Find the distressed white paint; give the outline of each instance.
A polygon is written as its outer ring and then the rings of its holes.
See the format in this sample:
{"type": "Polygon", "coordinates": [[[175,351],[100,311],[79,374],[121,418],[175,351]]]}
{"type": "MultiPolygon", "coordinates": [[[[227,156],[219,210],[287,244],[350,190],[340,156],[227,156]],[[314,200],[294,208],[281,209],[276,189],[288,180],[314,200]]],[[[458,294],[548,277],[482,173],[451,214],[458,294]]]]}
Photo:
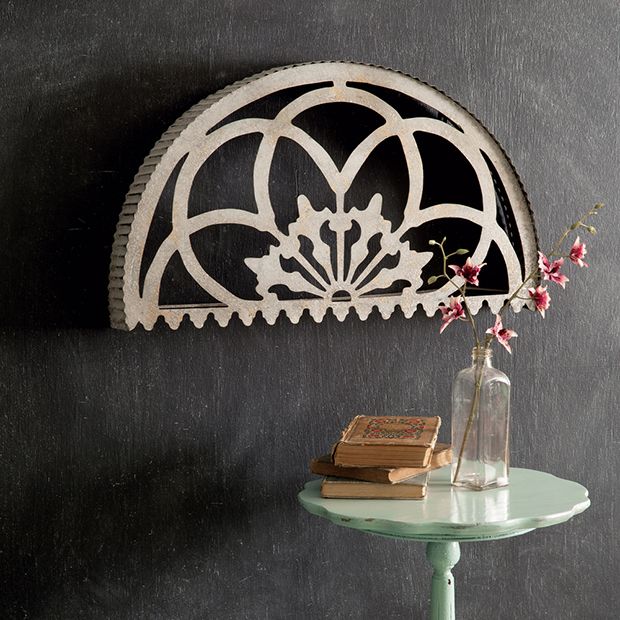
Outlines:
{"type": "MultiPolygon", "coordinates": [[[[330,310],[342,321],[353,307],[362,320],[376,307],[384,318],[391,316],[397,306],[410,318],[420,304],[430,317],[452,291],[449,285],[433,291],[419,292],[422,269],[432,256],[399,240],[408,230],[436,218],[453,218],[473,221],[482,227],[482,236],[471,256],[476,263],[484,260],[492,242],[496,242],[505,260],[511,290],[524,276],[510,239],[497,223],[496,200],[492,178],[481,152],[492,161],[506,189],[528,268],[536,264],[536,236],[527,200],[512,166],[495,140],[470,114],[442,93],[409,76],[379,67],[340,62],[326,62],[280,68],[233,84],[194,106],[169,129],[147,157],[127,195],[115,238],[110,279],[110,305],[112,326],[131,330],[139,323],[150,330],[161,315],[171,328],[177,328],[185,314],[200,328],[211,314],[221,326],[227,324],[234,312],[248,326],[259,311],[271,325],[282,311],[295,323],[306,309],[317,322],[330,310]],[[217,149],[235,137],[257,132],[263,135],[255,160],[252,180],[258,213],[235,209],[214,210],[189,217],[188,206],[191,187],[198,170],[217,149]],[[240,224],[272,234],[278,241],[263,258],[246,258],[246,265],[257,274],[259,301],[242,299],[225,288],[202,267],[191,248],[190,235],[215,224],[240,224]],[[286,233],[278,229],[269,194],[269,176],[276,143],[282,136],[294,141],[308,153],[323,174],[337,200],[335,213],[311,204],[305,195],[298,195],[299,216],[286,233]],[[483,211],[459,204],[438,204],[420,211],[424,169],[414,136],[419,131],[435,134],[451,142],[473,166],[482,192],[483,211]],[[344,211],[344,197],[375,146],[393,135],[399,138],[407,162],[409,189],[402,223],[394,232],[381,214],[382,195],[375,194],[366,208],[344,211]],[[338,169],[328,152],[308,134],[292,124],[293,119],[306,109],[332,102],[347,102],[370,108],[386,120],[354,149],[342,169],[338,169]],[[188,299],[186,305],[169,307],[159,305],[160,282],[171,256],[178,251],[190,276],[221,304],[197,305],[188,299]],[[173,200],[172,232],[162,243],[148,268],[142,293],[138,285],[145,243],[159,198],[176,164],[187,155],[178,177],[173,200]],[[244,105],[281,89],[320,82],[332,83],[300,96],[282,109],[274,119],[247,118],[225,124],[208,134],[209,130],[244,105]],[[455,122],[462,132],[439,120],[427,118],[402,118],[389,104],[372,94],[350,86],[346,82],[361,82],[394,89],[418,100],[455,122]],[[351,266],[344,268],[344,235],[355,220],[361,228],[361,239],[351,248],[351,266]],[[369,238],[381,232],[381,251],[355,279],[352,274],[367,256],[369,238]],[[301,235],[313,241],[313,257],[328,275],[323,277],[300,252],[301,235]],[[278,284],[313,297],[282,301],[270,288],[278,284]],[[303,272],[288,273],[281,268],[281,259],[296,258],[315,281],[310,281],[303,272]],[[383,257],[398,255],[398,265],[378,271],[369,282],[363,282],[383,257]],[[326,223],[337,234],[334,248],[322,242],[318,231],[326,223]],[[399,279],[411,283],[399,294],[376,294],[387,288],[399,279]],[[334,300],[334,293],[343,291],[348,295],[334,300]],[[332,268],[332,251],[335,255],[336,270],[332,268]]],[[[471,309],[476,313],[486,300],[494,311],[504,302],[505,294],[470,298],[471,309]]],[[[519,311],[524,302],[515,299],[514,308],[519,311]]]]}

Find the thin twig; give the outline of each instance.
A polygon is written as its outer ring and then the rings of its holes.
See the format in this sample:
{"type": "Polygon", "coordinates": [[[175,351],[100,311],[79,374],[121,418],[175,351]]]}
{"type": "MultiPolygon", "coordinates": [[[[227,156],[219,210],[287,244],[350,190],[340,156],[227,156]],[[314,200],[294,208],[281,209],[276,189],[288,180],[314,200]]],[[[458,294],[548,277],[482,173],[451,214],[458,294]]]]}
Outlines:
{"type": "Polygon", "coordinates": [[[468,419],[461,444],[458,457],[457,465],[452,482],[456,484],[460,472],[466,444],[475,418],[479,407],[480,396],[482,375],[482,364],[476,364],[475,386],[474,395],[468,419]]]}

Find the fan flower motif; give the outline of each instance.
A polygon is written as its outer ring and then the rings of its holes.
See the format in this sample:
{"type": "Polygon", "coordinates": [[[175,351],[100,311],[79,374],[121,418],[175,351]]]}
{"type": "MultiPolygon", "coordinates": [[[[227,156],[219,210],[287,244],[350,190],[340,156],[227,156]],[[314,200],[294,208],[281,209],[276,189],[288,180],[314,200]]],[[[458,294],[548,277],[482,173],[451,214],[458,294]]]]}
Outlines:
{"type": "Polygon", "coordinates": [[[391,233],[391,224],[381,214],[382,196],[375,193],[364,211],[353,208],[346,212],[335,213],[328,209],[315,210],[303,194],[298,197],[299,216],[279,245],[271,247],[267,255],[257,258],[246,258],[245,263],[256,274],[258,282],[256,290],[266,301],[281,299],[281,285],[294,294],[300,294],[305,298],[317,298],[329,301],[352,301],[388,290],[398,283],[405,283],[401,297],[413,296],[422,283],[421,272],[432,256],[432,252],[418,252],[411,249],[408,242],[402,242],[397,234],[391,233]],[[372,253],[369,243],[371,239],[379,237],[379,248],[372,253]],[[359,229],[359,237],[353,241],[351,231],[355,222],[359,229]],[[327,244],[324,238],[327,233],[335,236],[335,243],[327,244]],[[395,266],[390,266],[390,257],[396,257],[395,266]]]}

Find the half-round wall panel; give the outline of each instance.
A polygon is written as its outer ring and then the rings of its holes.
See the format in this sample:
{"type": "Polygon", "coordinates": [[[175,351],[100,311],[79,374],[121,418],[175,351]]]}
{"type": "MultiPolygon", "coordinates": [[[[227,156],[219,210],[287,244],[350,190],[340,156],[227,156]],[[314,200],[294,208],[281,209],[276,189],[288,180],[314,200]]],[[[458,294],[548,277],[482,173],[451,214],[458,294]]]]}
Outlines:
{"type": "MultiPolygon", "coordinates": [[[[475,263],[487,262],[469,304],[475,313],[485,301],[496,311],[513,288],[536,266],[537,238],[528,201],[512,165],[494,138],[470,113],[441,92],[409,76],[385,68],[344,62],[320,62],[275,69],[233,84],[198,103],[168,129],[144,161],[126,197],[114,241],[110,279],[110,306],[112,326],[131,330],[139,323],[150,330],[160,316],[175,329],[186,315],[200,328],[211,315],[222,326],[235,314],[248,326],[259,312],[271,325],[282,312],[295,323],[306,310],[317,322],[330,310],[342,321],[352,309],[364,320],[375,307],[387,319],[398,305],[407,318],[421,305],[430,317],[453,291],[448,285],[426,283],[442,266],[428,240],[446,238],[446,249],[468,248],[475,263]]],[[[519,311],[524,302],[515,299],[514,308],[519,311]]]]}

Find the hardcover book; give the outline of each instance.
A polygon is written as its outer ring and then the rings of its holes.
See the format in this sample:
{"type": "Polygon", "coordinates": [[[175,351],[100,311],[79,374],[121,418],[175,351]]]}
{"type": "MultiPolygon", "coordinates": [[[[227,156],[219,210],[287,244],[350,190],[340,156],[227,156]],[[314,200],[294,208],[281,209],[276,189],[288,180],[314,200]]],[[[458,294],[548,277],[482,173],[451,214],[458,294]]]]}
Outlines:
{"type": "Polygon", "coordinates": [[[311,461],[310,469],[313,473],[324,476],[346,478],[386,484],[393,484],[450,464],[452,460],[452,452],[450,444],[437,443],[433,452],[430,464],[426,467],[415,468],[411,467],[386,468],[374,467],[345,467],[333,464],[331,455],[324,455],[311,461]]]}
{"type": "Polygon", "coordinates": [[[425,497],[427,485],[427,474],[423,474],[395,484],[386,484],[339,478],[327,477],[323,480],[321,487],[321,496],[327,498],[350,499],[358,498],[369,499],[421,499],[425,497]]]}
{"type": "Polygon", "coordinates": [[[440,417],[368,416],[361,415],[355,417],[343,432],[340,441],[333,447],[332,458],[334,464],[346,467],[427,467],[431,459],[441,421],[440,417]]]}

